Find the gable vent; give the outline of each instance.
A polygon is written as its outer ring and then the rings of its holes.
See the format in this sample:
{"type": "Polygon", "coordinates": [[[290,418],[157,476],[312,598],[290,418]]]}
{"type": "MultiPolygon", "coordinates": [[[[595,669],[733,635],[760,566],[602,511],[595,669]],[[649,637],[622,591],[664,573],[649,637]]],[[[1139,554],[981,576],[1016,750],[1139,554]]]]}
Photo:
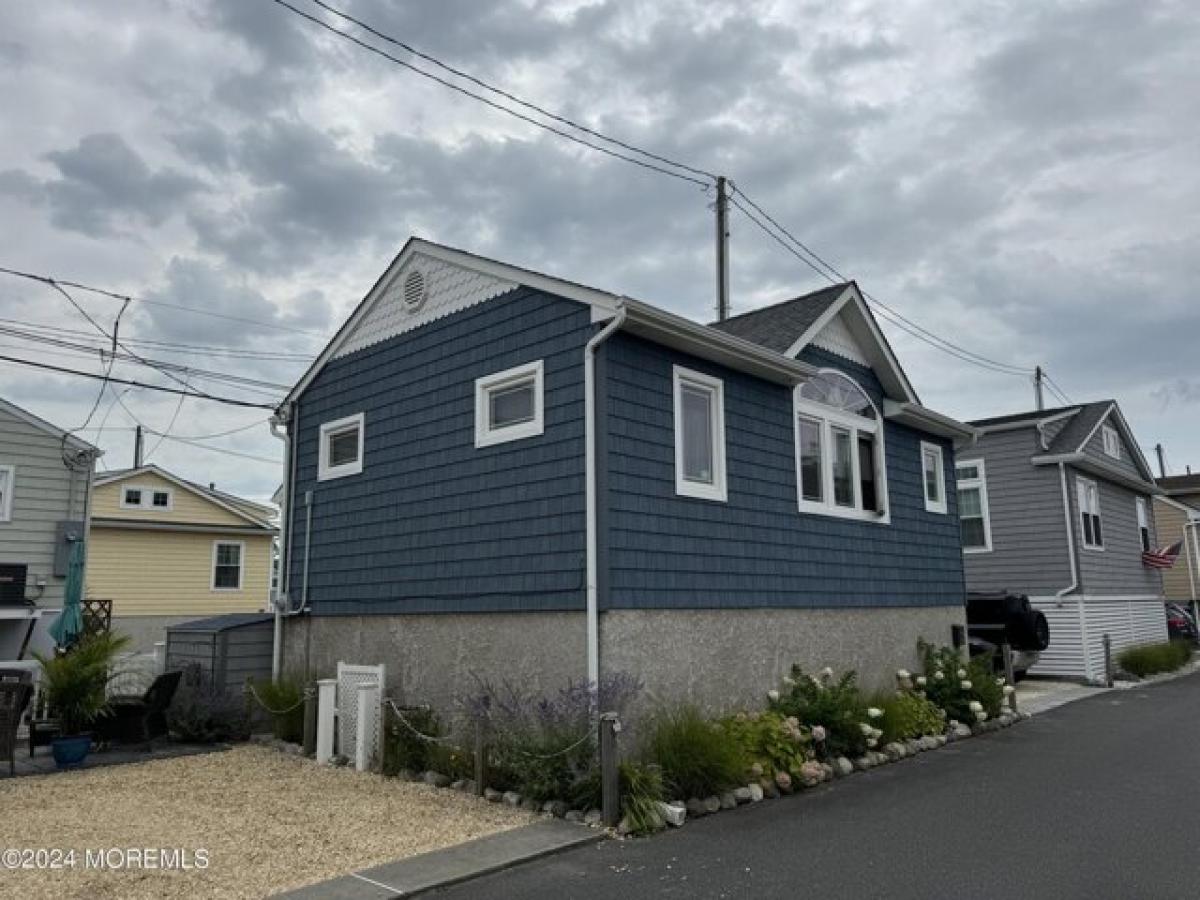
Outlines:
{"type": "Polygon", "coordinates": [[[422,272],[416,269],[406,276],[403,288],[403,304],[410,311],[415,311],[421,308],[427,298],[427,287],[425,278],[422,272]]]}

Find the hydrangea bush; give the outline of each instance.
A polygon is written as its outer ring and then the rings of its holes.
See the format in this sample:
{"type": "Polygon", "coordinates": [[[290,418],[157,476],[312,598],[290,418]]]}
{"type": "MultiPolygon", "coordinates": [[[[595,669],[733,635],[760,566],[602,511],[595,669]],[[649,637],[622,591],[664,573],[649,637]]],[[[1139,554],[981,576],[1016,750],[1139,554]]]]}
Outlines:
{"type": "Polygon", "coordinates": [[[769,710],[785,717],[793,717],[809,728],[820,727],[825,739],[814,744],[817,755],[829,758],[840,756],[858,756],[877,743],[883,732],[869,721],[867,705],[858,687],[856,673],[851,671],[835,679],[832,669],[826,668],[816,675],[805,674],[799,665],[794,665],[789,676],[784,678],[782,689],[768,693],[769,710]]]}
{"type": "Polygon", "coordinates": [[[923,662],[925,684],[921,689],[928,699],[945,712],[948,718],[968,725],[981,723],[999,715],[1006,693],[1003,679],[993,676],[989,660],[985,657],[978,657],[964,663],[956,649],[949,647],[935,647],[922,641],[918,646],[923,662]]]}
{"type": "Polygon", "coordinates": [[[798,775],[802,766],[810,757],[812,733],[801,725],[798,718],[773,711],[760,712],[742,712],[724,719],[721,724],[729,740],[738,745],[744,758],[752,764],[757,764],[765,775],[773,778],[778,771],[798,775]]]}

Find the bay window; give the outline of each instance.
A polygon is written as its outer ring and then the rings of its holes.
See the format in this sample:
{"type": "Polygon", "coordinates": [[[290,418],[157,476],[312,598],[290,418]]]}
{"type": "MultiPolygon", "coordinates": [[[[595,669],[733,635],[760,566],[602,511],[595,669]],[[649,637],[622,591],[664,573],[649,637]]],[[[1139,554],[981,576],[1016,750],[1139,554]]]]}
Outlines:
{"type": "Polygon", "coordinates": [[[873,521],[888,521],[882,421],[872,401],[853,379],[835,370],[824,370],[795,390],[795,438],[799,509],[803,512],[873,521]]]}

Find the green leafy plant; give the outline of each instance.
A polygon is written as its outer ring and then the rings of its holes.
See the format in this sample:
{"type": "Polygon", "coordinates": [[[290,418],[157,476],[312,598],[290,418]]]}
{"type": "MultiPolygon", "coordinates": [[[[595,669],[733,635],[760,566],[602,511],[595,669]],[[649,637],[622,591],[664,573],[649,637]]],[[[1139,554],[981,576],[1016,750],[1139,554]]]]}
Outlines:
{"type": "Polygon", "coordinates": [[[440,719],[429,706],[400,708],[403,721],[389,707],[385,707],[385,730],[382,769],[384,775],[394,776],[404,769],[415,774],[435,767],[431,763],[435,742],[423,739],[414,732],[433,738],[442,738],[443,731],[440,719]]]}
{"type": "Polygon", "coordinates": [[[180,687],[167,712],[167,722],[172,733],[181,741],[197,743],[212,743],[247,740],[249,736],[250,724],[245,699],[226,690],[221,685],[215,684],[198,664],[192,663],[183,667],[183,674],[180,687]]]}
{"type": "Polygon", "coordinates": [[[768,777],[773,777],[776,772],[798,773],[804,762],[808,760],[812,737],[800,724],[798,718],[773,711],[759,712],[742,712],[722,720],[721,725],[730,740],[738,746],[744,759],[751,764],[757,763],[768,777]]]}
{"type": "Polygon", "coordinates": [[[619,770],[622,816],[634,834],[647,834],[660,829],[664,825],[658,806],[664,795],[664,788],[661,770],[656,766],[627,761],[620,764],[619,770]]]}
{"type": "Polygon", "coordinates": [[[932,701],[916,692],[901,690],[889,696],[882,697],[872,703],[883,710],[881,730],[885,733],[881,739],[883,743],[906,740],[944,733],[946,726],[945,713],[932,701]]]}
{"type": "Polygon", "coordinates": [[[41,687],[51,711],[59,720],[63,737],[83,734],[98,719],[110,711],[105,688],[114,674],[113,667],[117,656],[129,643],[129,637],[108,632],[101,632],[84,637],[65,653],[46,656],[34,654],[42,668],[41,687]]]}
{"type": "Polygon", "coordinates": [[[304,694],[304,685],[299,679],[281,678],[274,682],[267,680],[253,683],[254,689],[262,704],[272,710],[287,710],[281,713],[269,712],[272,724],[272,732],[276,738],[298,744],[303,740],[304,710],[303,700],[304,694]]]}
{"type": "Polygon", "coordinates": [[[928,699],[945,712],[948,718],[969,725],[999,715],[1005,696],[1004,682],[993,674],[990,658],[980,655],[965,663],[955,648],[943,646],[939,648],[921,641],[917,645],[923,664],[924,673],[918,686],[928,699]]]}
{"type": "Polygon", "coordinates": [[[784,679],[782,690],[770,692],[768,696],[770,709],[785,716],[793,716],[803,725],[810,729],[821,727],[827,736],[821,744],[825,756],[860,756],[874,739],[869,731],[868,706],[858,686],[856,672],[850,671],[835,680],[833,671],[827,668],[817,675],[807,675],[799,665],[794,665],[789,676],[784,679]]]}
{"type": "Polygon", "coordinates": [[[1176,671],[1190,661],[1193,650],[1188,642],[1181,640],[1175,640],[1167,642],[1130,647],[1121,652],[1118,657],[1118,663],[1121,668],[1133,675],[1141,677],[1163,672],[1176,671]]]}
{"type": "Polygon", "coordinates": [[[675,708],[663,710],[651,718],[644,750],[644,761],[659,766],[665,787],[678,798],[707,797],[743,783],[748,764],[739,744],[731,739],[721,724],[709,720],[694,706],[684,705],[675,708]]]}

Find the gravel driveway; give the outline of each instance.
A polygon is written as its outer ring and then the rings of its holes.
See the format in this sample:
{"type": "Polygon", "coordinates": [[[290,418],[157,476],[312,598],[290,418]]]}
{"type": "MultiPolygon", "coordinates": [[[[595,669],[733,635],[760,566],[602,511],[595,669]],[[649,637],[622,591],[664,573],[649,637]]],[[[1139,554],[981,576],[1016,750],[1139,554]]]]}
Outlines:
{"type": "Polygon", "coordinates": [[[263,747],[243,746],[224,752],[68,773],[0,781],[0,848],[57,848],[77,850],[78,858],[73,870],[41,871],[0,870],[0,896],[106,898],[257,897],[527,824],[537,816],[448,790],[326,767],[263,747]],[[126,868],[122,871],[85,869],[85,850],[151,848],[207,851],[208,868],[173,871],[126,868]]]}

